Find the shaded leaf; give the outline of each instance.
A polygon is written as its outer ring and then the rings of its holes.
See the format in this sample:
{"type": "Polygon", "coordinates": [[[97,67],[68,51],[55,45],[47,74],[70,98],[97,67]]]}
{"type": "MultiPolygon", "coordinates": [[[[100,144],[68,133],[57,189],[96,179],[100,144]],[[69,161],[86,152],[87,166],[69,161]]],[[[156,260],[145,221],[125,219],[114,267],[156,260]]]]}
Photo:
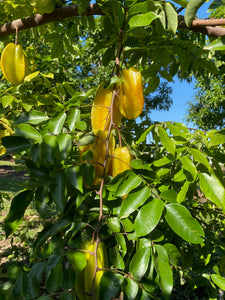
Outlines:
{"type": "Polygon", "coordinates": [[[101,278],[100,285],[99,299],[103,300],[107,300],[112,299],[119,290],[124,280],[124,277],[121,275],[113,272],[107,271],[108,272],[104,272],[101,278]]]}
{"type": "Polygon", "coordinates": [[[25,212],[28,206],[31,202],[33,198],[33,191],[29,190],[25,190],[27,191],[23,191],[14,197],[11,203],[10,210],[4,222],[5,232],[6,232],[6,236],[8,236],[16,231],[18,227],[21,222],[25,212]]]}
{"type": "Polygon", "coordinates": [[[13,136],[6,136],[1,139],[2,140],[2,144],[6,147],[7,151],[7,154],[12,153],[18,153],[24,151],[30,147],[31,145],[28,140],[23,137],[13,136]]]}

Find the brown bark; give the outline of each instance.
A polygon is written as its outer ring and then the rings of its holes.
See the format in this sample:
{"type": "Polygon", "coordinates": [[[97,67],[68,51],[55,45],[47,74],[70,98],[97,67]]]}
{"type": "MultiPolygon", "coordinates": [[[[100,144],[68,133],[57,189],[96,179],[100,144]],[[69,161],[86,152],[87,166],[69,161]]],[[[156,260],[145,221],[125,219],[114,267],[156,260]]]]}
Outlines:
{"type": "Polygon", "coordinates": [[[192,31],[201,33],[205,34],[209,36],[219,37],[225,35],[225,28],[221,27],[223,25],[224,27],[225,23],[225,19],[206,19],[202,20],[198,19],[193,20],[192,25],[189,27],[186,26],[183,16],[179,16],[178,28],[188,29],[192,31]]]}
{"type": "MultiPolygon", "coordinates": [[[[27,17],[23,19],[19,19],[3,24],[0,28],[0,37],[7,36],[11,34],[15,34],[17,27],[19,32],[20,31],[35,27],[56,21],[60,21],[67,18],[79,16],[78,9],[78,5],[72,5],[56,8],[55,11],[50,14],[46,14],[42,15],[39,14],[27,17]]],[[[198,32],[212,36],[217,37],[225,35],[225,28],[220,26],[225,25],[225,19],[213,19],[197,20],[199,19],[194,20],[191,26],[187,27],[184,21],[184,16],[179,16],[178,28],[189,29],[187,30],[198,32]]],[[[104,14],[100,7],[96,4],[90,4],[88,8],[83,15],[102,15],[104,14]]]]}
{"type": "MultiPolygon", "coordinates": [[[[78,5],[69,5],[71,6],[66,6],[57,8],[50,14],[46,14],[42,15],[38,14],[24,18],[25,19],[19,19],[6,23],[1,26],[0,27],[0,38],[8,35],[16,33],[16,29],[17,27],[19,32],[20,31],[31,28],[46,24],[52,22],[56,21],[60,21],[67,18],[79,16],[78,9],[78,5]]],[[[102,15],[103,13],[99,7],[95,4],[90,4],[88,8],[85,12],[84,15],[88,16],[89,15],[102,15]]]]}

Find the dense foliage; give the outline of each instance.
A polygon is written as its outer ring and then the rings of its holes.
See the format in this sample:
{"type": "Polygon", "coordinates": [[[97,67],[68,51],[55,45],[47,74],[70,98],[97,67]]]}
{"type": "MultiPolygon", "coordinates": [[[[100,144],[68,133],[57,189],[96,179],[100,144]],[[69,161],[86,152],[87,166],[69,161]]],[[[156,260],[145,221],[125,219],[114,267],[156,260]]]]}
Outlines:
{"type": "MultiPolygon", "coordinates": [[[[17,261],[12,272],[1,273],[0,298],[5,300],[12,299],[100,299],[109,300],[120,295],[125,299],[217,299],[225,288],[225,243],[224,234],[225,192],[224,164],[225,160],[225,130],[205,132],[198,130],[192,133],[182,123],[168,122],[151,124],[147,112],[153,108],[162,108],[165,99],[150,94],[158,89],[160,95],[168,94],[166,81],[172,81],[174,76],[188,80],[193,76],[202,76],[203,80],[209,80],[219,72],[219,67],[212,51],[205,49],[206,37],[187,28],[180,29],[177,16],[180,5],[184,8],[184,20],[190,27],[198,9],[205,1],[185,0],[172,2],[127,0],[95,1],[103,14],[94,17],[86,12],[90,1],[56,1],[56,9],[78,5],[79,16],[20,31],[16,37],[29,57],[30,73],[21,85],[13,86],[2,77],[0,85],[0,138],[7,155],[12,155],[24,162],[29,178],[22,190],[12,200],[10,209],[4,223],[6,238],[15,235],[27,210],[32,204],[44,226],[29,245],[28,260],[23,264],[17,261]],[[109,132],[101,142],[105,146],[106,154],[101,165],[104,171],[100,183],[95,181],[96,171],[90,147],[96,140],[96,132],[92,130],[91,109],[97,86],[101,83],[113,90],[112,100],[118,92],[122,70],[134,66],[141,72],[144,85],[145,107],[139,119],[133,120],[123,118],[119,128],[110,119],[109,132]],[[113,153],[108,153],[111,135],[115,141],[115,147],[126,147],[133,158],[127,170],[113,177],[106,170],[108,162],[113,159],[113,153]],[[79,277],[84,279],[83,286],[79,277]],[[86,290],[87,284],[92,290],[86,290]]],[[[2,23],[34,13],[29,1],[8,1],[0,1],[0,18],[2,23]]],[[[7,44],[14,41],[14,34],[1,39],[1,53],[7,44]]]]}

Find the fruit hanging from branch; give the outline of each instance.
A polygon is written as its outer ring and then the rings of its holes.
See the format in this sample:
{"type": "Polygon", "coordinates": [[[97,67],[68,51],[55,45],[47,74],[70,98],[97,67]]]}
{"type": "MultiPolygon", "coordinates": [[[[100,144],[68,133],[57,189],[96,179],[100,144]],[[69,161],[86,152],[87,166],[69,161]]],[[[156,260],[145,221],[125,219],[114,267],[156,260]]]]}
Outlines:
{"type": "MultiPolygon", "coordinates": [[[[104,163],[106,158],[107,152],[107,141],[108,131],[102,130],[94,130],[95,139],[94,142],[88,145],[82,146],[79,147],[80,153],[81,155],[88,151],[92,151],[93,157],[89,162],[94,166],[95,170],[95,179],[93,183],[93,185],[97,185],[101,182],[103,174],[104,168],[104,163]]],[[[114,137],[111,132],[108,143],[108,155],[105,167],[106,174],[109,174],[112,158],[114,152],[115,146],[115,141],[114,137]]]]}
{"type": "Polygon", "coordinates": [[[122,72],[123,83],[119,86],[120,91],[119,95],[120,101],[120,111],[122,115],[126,118],[130,120],[139,117],[143,110],[144,103],[143,88],[142,78],[141,74],[138,70],[133,67],[129,68],[131,69],[124,69],[122,72]]]}
{"type": "Polygon", "coordinates": [[[21,45],[16,45],[13,43],[9,43],[4,49],[1,56],[1,69],[4,76],[8,81],[14,85],[18,85],[23,82],[24,78],[28,75],[28,59],[26,54],[21,45]]]}
{"type": "Polygon", "coordinates": [[[132,157],[127,147],[117,147],[114,152],[114,156],[112,160],[112,176],[114,177],[119,174],[131,168],[130,166],[131,160],[132,162],[132,157]]]}
{"type": "MultiPolygon", "coordinates": [[[[103,270],[95,272],[96,265],[95,264],[95,256],[94,254],[96,246],[96,241],[95,243],[89,242],[87,242],[82,245],[80,249],[85,251],[86,258],[87,260],[87,264],[85,268],[81,271],[76,279],[75,286],[75,290],[80,291],[84,291],[88,293],[94,292],[95,298],[97,300],[99,299],[99,293],[100,281],[104,271],[103,270]],[[95,275],[95,278],[94,291],[92,290],[93,284],[93,279],[95,275]]],[[[107,268],[108,266],[108,259],[107,254],[104,243],[100,242],[98,245],[97,250],[97,260],[98,268],[107,268]]],[[[94,298],[82,293],[78,293],[78,298],[81,300],[86,300],[94,298]]]]}
{"type": "Polygon", "coordinates": [[[98,88],[95,96],[94,99],[91,112],[91,121],[92,129],[95,130],[108,130],[109,128],[110,123],[111,119],[111,110],[112,108],[113,112],[113,123],[118,126],[119,126],[123,116],[121,115],[119,105],[119,100],[116,96],[113,102],[113,107],[111,108],[112,98],[113,93],[113,89],[112,87],[104,88],[104,83],[100,84],[98,88]]]}

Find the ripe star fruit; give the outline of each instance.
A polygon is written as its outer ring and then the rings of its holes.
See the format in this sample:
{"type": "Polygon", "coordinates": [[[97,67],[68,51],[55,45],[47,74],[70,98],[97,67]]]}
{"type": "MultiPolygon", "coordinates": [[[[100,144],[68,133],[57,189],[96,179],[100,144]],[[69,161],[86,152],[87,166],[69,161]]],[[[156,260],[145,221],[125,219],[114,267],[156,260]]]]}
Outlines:
{"type": "Polygon", "coordinates": [[[131,168],[130,166],[131,160],[132,162],[132,157],[127,147],[119,147],[115,149],[112,161],[112,176],[114,177],[119,174],[131,168]]]}
{"type": "Polygon", "coordinates": [[[45,13],[50,14],[48,13],[52,13],[55,9],[55,0],[31,0],[30,4],[34,7],[34,13],[40,14],[43,15],[45,13]]]}
{"type": "Polygon", "coordinates": [[[1,69],[4,76],[8,81],[14,85],[18,85],[23,82],[24,78],[28,75],[28,59],[26,54],[21,45],[16,45],[12,43],[9,43],[4,49],[1,56],[1,69]]]}
{"type": "MultiPolygon", "coordinates": [[[[95,243],[90,242],[86,242],[79,248],[82,250],[88,251],[90,252],[85,252],[87,263],[86,267],[81,271],[76,279],[75,286],[75,290],[80,291],[84,291],[88,293],[92,293],[92,285],[94,276],[95,268],[95,257],[93,254],[95,250],[96,245],[96,241],[95,243]]],[[[107,268],[108,266],[108,259],[106,250],[105,246],[103,242],[98,243],[97,252],[97,256],[98,268],[107,268]]],[[[97,271],[95,278],[94,292],[96,300],[99,300],[99,291],[100,281],[104,271],[102,269],[101,271],[97,271]]],[[[82,300],[89,300],[93,298],[89,296],[82,293],[77,293],[79,299],[82,300]]]]}
{"type": "Polygon", "coordinates": [[[122,75],[123,81],[120,86],[120,91],[119,95],[120,101],[120,111],[123,116],[129,120],[137,118],[142,113],[144,104],[143,87],[142,78],[141,74],[138,70],[133,67],[129,69],[125,69],[122,71],[122,75]]]}
{"type": "MultiPolygon", "coordinates": [[[[92,129],[95,130],[108,130],[109,128],[110,123],[111,119],[111,111],[110,111],[113,92],[113,88],[111,87],[104,89],[104,85],[103,83],[98,86],[96,94],[94,98],[91,113],[91,121],[92,129]]],[[[114,97],[113,108],[113,121],[115,125],[119,126],[123,116],[121,115],[119,105],[119,101],[118,97],[114,97]]]]}
{"type": "MultiPolygon", "coordinates": [[[[103,165],[106,157],[107,151],[107,146],[106,142],[108,134],[108,131],[100,130],[94,130],[95,139],[94,142],[88,145],[80,146],[79,149],[81,157],[81,161],[82,159],[82,154],[83,154],[89,150],[92,151],[93,157],[89,162],[94,166],[95,170],[95,179],[93,183],[93,185],[97,185],[101,182],[103,174],[103,169],[104,169],[103,165]]],[[[111,156],[113,156],[115,145],[115,141],[114,137],[111,132],[109,140],[109,156],[107,160],[106,167],[106,174],[109,174],[110,167],[112,159],[111,156]]]]}

